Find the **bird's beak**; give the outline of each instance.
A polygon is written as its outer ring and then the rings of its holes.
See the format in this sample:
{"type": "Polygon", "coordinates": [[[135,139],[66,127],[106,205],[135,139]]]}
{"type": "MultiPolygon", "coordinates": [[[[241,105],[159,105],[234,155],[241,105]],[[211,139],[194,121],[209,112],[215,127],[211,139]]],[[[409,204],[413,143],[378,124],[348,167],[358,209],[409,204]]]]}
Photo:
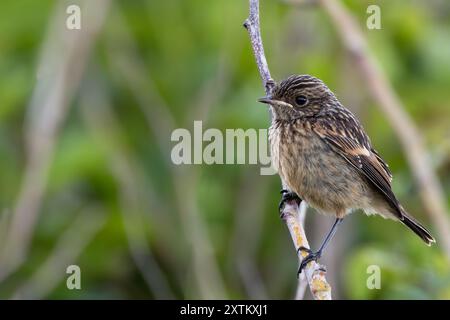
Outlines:
{"type": "Polygon", "coordinates": [[[258,98],[258,102],[260,102],[266,104],[272,104],[270,105],[276,104],[277,101],[275,100],[273,100],[267,97],[263,97],[259,99],[258,98]]]}
{"type": "Polygon", "coordinates": [[[285,107],[292,108],[294,107],[290,104],[280,100],[275,100],[267,97],[263,97],[263,98],[258,99],[258,102],[265,103],[263,104],[268,104],[274,107],[285,107]]]}

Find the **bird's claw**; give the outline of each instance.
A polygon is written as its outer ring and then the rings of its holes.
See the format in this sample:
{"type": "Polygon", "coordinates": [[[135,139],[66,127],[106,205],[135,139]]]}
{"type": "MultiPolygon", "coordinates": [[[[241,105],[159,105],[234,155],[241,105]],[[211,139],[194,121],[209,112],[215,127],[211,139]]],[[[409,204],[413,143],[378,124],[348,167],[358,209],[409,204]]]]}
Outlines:
{"type": "Polygon", "coordinates": [[[287,201],[295,200],[299,206],[302,200],[298,197],[299,196],[295,193],[284,189],[280,191],[280,193],[282,196],[281,200],[278,207],[280,214],[281,217],[284,209],[284,207],[287,201]]]}
{"type": "Polygon", "coordinates": [[[311,249],[301,246],[297,251],[297,252],[304,251],[308,253],[308,255],[307,256],[303,258],[298,269],[297,274],[297,278],[298,278],[302,271],[310,261],[316,261],[321,257],[322,251],[312,252],[311,249]]]}

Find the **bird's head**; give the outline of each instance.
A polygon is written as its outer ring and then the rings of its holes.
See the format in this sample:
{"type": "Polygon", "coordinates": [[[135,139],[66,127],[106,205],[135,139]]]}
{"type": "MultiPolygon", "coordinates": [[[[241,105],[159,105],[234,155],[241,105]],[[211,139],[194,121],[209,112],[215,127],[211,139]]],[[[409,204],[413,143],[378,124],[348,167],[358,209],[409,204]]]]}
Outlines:
{"type": "Polygon", "coordinates": [[[319,79],[309,75],[292,75],[275,86],[270,96],[259,99],[259,102],[271,105],[275,119],[290,120],[304,116],[313,116],[320,112],[323,108],[332,107],[333,103],[337,101],[334,95],[324,83],[319,79]]]}

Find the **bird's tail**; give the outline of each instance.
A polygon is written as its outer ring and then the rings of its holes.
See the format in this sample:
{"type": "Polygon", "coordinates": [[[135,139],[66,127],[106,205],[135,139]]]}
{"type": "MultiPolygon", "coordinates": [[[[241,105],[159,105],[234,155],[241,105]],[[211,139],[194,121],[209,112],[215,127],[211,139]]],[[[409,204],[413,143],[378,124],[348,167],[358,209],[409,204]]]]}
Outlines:
{"type": "Polygon", "coordinates": [[[434,238],[426,228],[419,223],[416,219],[411,216],[402,208],[403,219],[399,221],[401,221],[401,222],[408,227],[415,233],[430,247],[432,243],[436,243],[434,238]]]}

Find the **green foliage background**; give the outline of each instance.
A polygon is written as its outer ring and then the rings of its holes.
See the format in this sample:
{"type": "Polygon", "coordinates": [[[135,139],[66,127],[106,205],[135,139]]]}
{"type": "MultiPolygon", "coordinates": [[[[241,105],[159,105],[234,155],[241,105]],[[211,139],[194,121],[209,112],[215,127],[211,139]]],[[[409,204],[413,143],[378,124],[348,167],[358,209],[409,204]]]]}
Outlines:
{"type": "MultiPolygon", "coordinates": [[[[82,290],[67,290],[65,267],[54,274],[58,285],[41,298],[293,298],[296,288],[295,273],[298,265],[288,232],[277,214],[279,177],[259,175],[259,165],[195,165],[176,168],[170,161],[170,148],[174,145],[168,134],[158,145],[158,129],[150,128],[150,120],[158,117],[154,107],[157,104],[173,116],[174,126],[192,130],[193,120],[204,120],[204,128],[268,128],[268,111],[255,101],[263,94],[246,32],[241,25],[248,13],[247,1],[228,0],[114,0],[94,47],[82,84],[71,103],[71,109],[60,132],[31,249],[23,266],[0,284],[0,298],[27,295],[19,290],[27,284],[81,212],[88,212],[86,222],[103,213],[106,223],[72,263],[82,267],[82,290]],[[146,283],[129,250],[123,219],[134,214],[140,218],[132,220],[130,233],[137,224],[146,231],[143,235],[150,251],[141,250],[139,255],[149,257],[167,280],[168,294],[155,293],[146,283]],[[104,131],[100,138],[89,127],[80,109],[83,103],[83,93],[93,88],[104,95],[116,125],[104,131]],[[123,206],[124,191],[111,166],[116,151],[136,170],[139,180],[136,207],[123,206]],[[218,282],[223,284],[219,294],[216,290],[209,295],[202,286],[220,288],[222,286],[202,277],[211,271],[201,270],[209,264],[198,258],[206,256],[218,269],[218,282]],[[128,69],[138,80],[130,84],[116,61],[121,59],[137,67],[128,69]],[[194,239],[200,234],[212,251],[196,246],[194,239]],[[192,215],[202,222],[199,230],[191,226],[192,215]]],[[[346,1],[368,40],[372,50],[423,135],[448,200],[450,199],[450,1],[346,1]],[[382,29],[370,31],[365,28],[367,5],[376,3],[382,8],[382,29]]],[[[394,174],[393,188],[405,207],[434,231],[418,196],[417,188],[396,136],[385,117],[369,96],[364,83],[342,45],[328,17],[318,6],[291,7],[277,0],[261,0],[262,36],[273,77],[281,79],[292,73],[309,73],[324,80],[344,104],[358,114],[377,149],[388,162],[394,174]]],[[[336,289],[335,296],[349,299],[450,299],[450,265],[438,244],[430,249],[400,224],[354,213],[335,239],[341,244],[333,269],[328,270],[336,289]],[[382,271],[381,290],[368,290],[366,284],[368,265],[379,265],[382,271]]],[[[0,3],[0,207],[3,219],[13,210],[22,179],[26,156],[23,131],[30,98],[37,81],[36,72],[41,48],[57,1],[7,0],[0,3]]],[[[308,232],[316,248],[332,218],[317,220],[314,214],[308,215],[308,232]],[[325,229],[316,226],[325,223],[325,229]]],[[[152,265],[143,267],[151,273],[152,265]]]]}

